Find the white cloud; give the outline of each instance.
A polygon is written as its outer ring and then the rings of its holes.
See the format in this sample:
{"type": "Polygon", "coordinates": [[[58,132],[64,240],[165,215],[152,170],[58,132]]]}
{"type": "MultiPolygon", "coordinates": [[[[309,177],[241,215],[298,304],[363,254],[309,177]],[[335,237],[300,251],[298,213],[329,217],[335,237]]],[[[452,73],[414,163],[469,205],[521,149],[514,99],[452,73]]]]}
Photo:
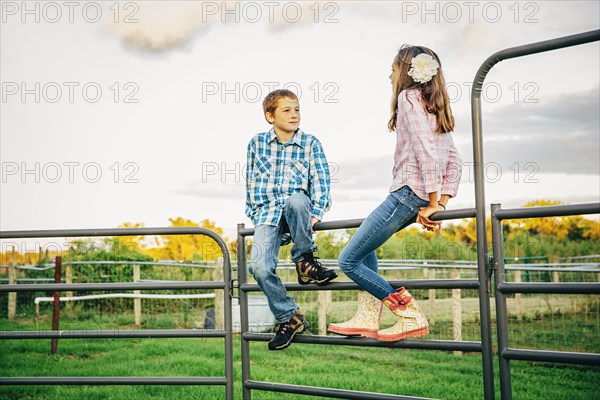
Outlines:
{"type": "MultiPolygon", "coordinates": [[[[244,186],[241,180],[202,179],[202,166],[208,163],[245,163],[245,148],[251,136],[268,128],[261,115],[260,101],[224,91],[256,82],[266,96],[266,82],[298,82],[302,89],[303,129],[320,137],[330,161],[338,166],[332,186],[334,204],[326,219],[363,218],[384,198],[390,183],[395,138],[385,130],[391,93],[388,78],[390,62],[402,42],[432,46],[442,59],[447,79],[461,84],[462,95],[452,106],[458,122],[455,140],[466,162],[472,154],[469,91],[466,85],[486,56],[502,48],[598,28],[598,3],[594,2],[539,2],[538,24],[513,23],[510,18],[494,25],[479,18],[473,23],[422,22],[418,14],[403,22],[401,2],[334,2],[340,9],[320,7],[318,22],[314,23],[314,2],[302,3],[302,19],[294,24],[281,14],[285,2],[281,2],[272,23],[262,2],[262,20],[252,24],[248,8],[238,24],[230,14],[223,23],[221,14],[201,15],[203,2],[139,2],[138,24],[118,24],[111,33],[98,23],[22,23],[18,14],[2,25],[0,44],[2,81],[28,84],[55,82],[98,82],[105,92],[101,102],[84,102],[78,89],[75,102],[35,102],[31,93],[23,103],[20,93],[0,103],[0,155],[3,162],[99,162],[108,180],[95,185],[82,182],[54,184],[10,177],[3,181],[0,196],[0,225],[2,229],[81,228],[117,226],[126,220],[144,222],[147,226],[166,225],[169,217],[181,216],[199,221],[210,217],[231,236],[237,222],[243,222],[244,186]],[[140,168],[136,185],[111,182],[113,163],[135,162],[140,168]],[[124,83],[131,82],[138,84],[137,103],[113,102],[115,81],[124,95],[124,83]],[[203,100],[203,83],[217,83],[220,93],[203,100]],[[334,11],[335,24],[323,22],[334,11]],[[325,96],[331,94],[335,102],[324,102],[325,96]],[[336,91],[324,87],[329,82],[336,91]]],[[[503,181],[488,185],[487,199],[507,202],[541,197],[578,196],[598,199],[598,78],[600,46],[593,44],[503,63],[488,78],[502,86],[505,96],[498,104],[484,103],[484,137],[486,161],[500,161],[505,173],[503,181]],[[512,181],[510,165],[532,159],[540,162],[538,185],[520,186],[512,181]],[[539,85],[539,105],[511,104],[516,75],[521,88],[531,80],[539,85]]],[[[465,181],[452,207],[474,205],[471,182],[465,181]]],[[[121,9],[121,20],[131,10],[121,9]]]]}

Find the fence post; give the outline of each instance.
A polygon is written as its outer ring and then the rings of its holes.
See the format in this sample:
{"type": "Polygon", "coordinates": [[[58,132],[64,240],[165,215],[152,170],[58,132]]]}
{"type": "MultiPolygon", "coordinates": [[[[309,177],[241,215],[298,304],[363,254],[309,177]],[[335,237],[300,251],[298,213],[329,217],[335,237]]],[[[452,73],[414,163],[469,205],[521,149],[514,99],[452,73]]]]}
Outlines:
{"type": "MultiPolygon", "coordinates": [[[[215,329],[222,329],[224,325],[224,291],[221,289],[215,289],[215,296],[214,307],[215,311],[214,322],[215,329]]],[[[215,268],[213,272],[213,281],[223,281],[223,258],[219,257],[215,262],[215,268]]]]}
{"type": "MultiPolygon", "coordinates": [[[[137,328],[141,327],[141,298],[134,298],[134,323],[137,328]]],[[[135,283],[139,282],[141,277],[140,270],[140,264],[133,264],[133,282],[135,283]]],[[[134,290],[134,295],[138,295],[142,292],[139,290],[134,290]]]]}
{"type": "MultiPolygon", "coordinates": [[[[552,271],[552,282],[557,283],[561,282],[560,281],[560,272],[558,271],[552,271]]],[[[560,262],[560,257],[556,256],[553,256],[551,259],[551,263],[554,264],[556,264],[560,262]]]]}
{"type": "MultiPolygon", "coordinates": [[[[429,321],[432,325],[435,324],[435,319],[436,321],[435,314],[435,306],[436,290],[434,289],[429,289],[429,303],[430,307],[429,312],[429,321]]],[[[430,268],[432,269],[429,269],[429,279],[435,279],[436,275],[436,271],[434,268],[430,268]]]]}
{"type": "MultiPolygon", "coordinates": [[[[453,337],[455,341],[462,341],[462,314],[461,293],[461,289],[452,289],[452,303],[453,325],[453,337]]],[[[452,272],[452,279],[460,279],[460,270],[455,268],[452,272]]],[[[456,355],[462,355],[462,351],[454,351],[453,354],[456,355]]]]}
{"type": "MultiPolygon", "coordinates": [[[[70,284],[72,284],[73,273],[72,272],[72,267],[71,263],[67,263],[65,266],[65,283],[70,284]]],[[[72,301],[67,301],[66,304],[66,310],[69,315],[72,311],[73,305],[72,301]]],[[[68,291],[64,293],[66,297],[73,297],[73,293],[72,291],[68,291]]]]}
{"type": "MultiPolygon", "coordinates": [[[[515,300],[517,312],[517,319],[518,321],[522,321],[523,316],[521,299],[523,294],[519,293],[515,293],[515,300]]],[[[515,283],[521,283],[521,270],[514,270],[515,278],[515,283]]]]}
{"type": "MultiPolygon", "coordinates": [[[[14,319],[16,316],[17,294],[16,292],[8,292],[8,319],[14,319]]],[[[9,265],[9,284],[13,285],[17,283],[17,279],[15,257],[15,249],[12,245],[12,255],[11,262],[9,265]]]]}
{"type": "Polygon", "coordinates": [[[326,327],[327,329],[327,316],[329,312],[331,305],[332,299],[332,295],[331,291],[318,291],[318,335],[327,335],[326,327]]]}
{"type": "MultiPolygon", "coordinates": [[[[52,331],[59,331],[60,304],[60,292],[56,290],[53,294],[54,301],[53,302],[53,310],[52,331]]],[[[61,283],[61,278],[62,256],[56,256],[55,267],[55,275],[54,279],[55,283],[61,283]]],[[[58,350],[58,339],[52,339],[51,344],[51,354],[57,354],[58,350]]]]}

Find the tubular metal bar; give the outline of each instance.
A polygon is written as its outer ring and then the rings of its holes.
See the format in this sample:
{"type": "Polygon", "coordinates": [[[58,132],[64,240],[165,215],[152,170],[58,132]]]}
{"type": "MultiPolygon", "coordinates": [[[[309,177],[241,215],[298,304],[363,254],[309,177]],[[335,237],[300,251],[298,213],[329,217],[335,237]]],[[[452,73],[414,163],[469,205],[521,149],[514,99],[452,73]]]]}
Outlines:
{"type": "MultiPolygon", "coordinates": [[[[248,297],[247,292],[241,289],[242,286],[247,285],[246,252],[246,238],[240,233],[246,229],[244,224],[237,224],[238,233],[237,242],[237,253],[238,291],[240,310],[240,329],[242,333],[248,332],[249,328],[248,305],[248,297]]],[[[248,341],[244,339],[240,341],[241,343],[241,354],[242,382],[246,382],[250,380],[250,345],[248,341]]],[[[245,400],[251,400],[251,389],[245,385],[242,385],[242,398],[245,400]]]]}
{"type": "Polygon", "coordinates": [[[3,385],[226,385],[227,379],[223,377],[112,377],[109,376],[105,377],[0,377],[0,386],[3,385]]]}
{"type": "Polygon", "coordinates": [[[512,58],[568,47],[600,40],[600,30],[588,32],[502,50],[488,57],[480,67],[475,76],[471,95],[472,119],[473,155],[475,171],[475,190],[477,241],[478,273],[481,284],[479,288],[480,313],[481,317],[481,339],[484,346],[482,355],[484,390],[484,396],[486,400],[494,400],[493,367],[493,350],[491,344],[491,324],[489,296],[486,291],[489,284],[487,270],[488,259],[486,226],[483,147],[481,100],[482,89],[486,76],[493,66],[502,60],[512,58]]]}
{"type": "Polygon", "coordinates": [[[0,292],[19,292],[58,291],[109,291],[132,290],[160,290],[183,289],[225,289],[226,282],[210,282],[206,281],[194,282],[189,282],[149,282],[127,283],[87,283],[65,284],[27,284],[5,285],[0,285],[0,292]]]}
{"type": "Polygon", "coordinates": [[[497,289],[502,293],[532,293],[555,294],[600,294],[600,283],[567,282],[563,283],[541,282],[515,283],[500,282],[497,289]]]}
{"type": "Polygon", "coordinates": [[[506,348],[501,352],[501,356],[505,359],[531,361],[554,362],[562,363],[600,366],[600,354],[594,353],[563,352],[557,351],[529,350],[506,348]]]}
{"type": "MultiPolygon", "coordinates": [[[[314,231],[320,231],[340,229],[356,228],[360,226],[365,219],[351,219],[349,220],[343,220],[319,222],[314,226],[314,231]]],[[[470,218],[475,218],[475,208],[468,208],[466,209],[462,209],[442,211],[436,213],[431,216],[430,219],[436,221],[470,218]]],[[[238,231],[239,236],[251,236],[255,233],[253,228],[243,228],[238,231]]]]}
{"type": "Polygon", "coordinates": [[[347,390],[295,385],[255,381],[248,380],[244,382],[244,387],[251,389],[306,395],[322,397],[358,400],[429,400],[431,399],[417,397],[394,395],[380,393],[370,392],[351,391],[347,390]]]}
{"type": "MultiPolygon", "coordinates": [[[[372,339],[353,337],[329,336],[307,335],[298,335],[294,337],[294,343],[339,345],[365,347],[402,348],[449,351],[482,352],[482,347],[481,342],[453,341],[439,340],[403,340],[395,342],[383,342],[378,340],[372,339]]],[[[243,333],[243,339],[249,341],[268,341],[275,335],[271,334],[249,333],[243,333]]]]}
{"type": "Polygon", "coordinates": [[[191,329],[165,330],[121,330],[100,329],[96,330],[75,330],[53,331],[0,331],[0,339],[52,339],[107,338],[201,338],[208,338],[225,337],[227,331],[221,330],[195,330],[191,329]]]}
{"type": "Polygon", "coordinates": [[[484,80],[491,68],[501,61],[512,58],[535,54],[588,43],[600,40],[600,30],[595,30],[582,33],[529,44],[505,49],[495,53],[488,57],[480,67],[476,74],[476,78],[472,92],[472,96],[480,97],[484,80]]]}
{"type": "Polygon", "coordinates": [[[215,239],[220,246],[223,257],[222,273],[224,282],[223,291],[223,299],[224,309],[223,311],[225,335],[224,340],[224,366],[226,383],[225,384],[225,394],[226,400],[234,400],[234,379],[233,356],[233,346],[232,297],[231,299],[232,291],[231,264],[230,256],[227,245],[221,237],[217,235],[215,239]]]}
{"type": "MultiPolygon", "coordinates": [[[[496,297],[497,328],[498,348],[508,348],[508,316],[506,296],[499,288],[500,284],[505,282],[504,245],[503,240],[502,221],[496,217],[495,211],[500,208],[499,204],[491,204],[492,243],[495,273],[494,280],[496,288],[496,297]]],[[[512,390],[510,366],[509,360],[500,356],[499,360],[500,380],[501,400],[512,400],[512,390]]]]}
{"type": "MultiPolygon", "coordinates": [[[[389,281],[392,287],[396,288],[405,287],[409,289],[475,289],[479,287],[479,283],[477,279],[438,279],[434,280],[417,280],[395,281],[389,281]]],[[[362,288],[354,282],[333,282],[324,286],[310,285],[301,285],[298,283],[285,283],[284,285],[288,291],[311,291],[334,290],[358,290],[362,288]]],[[[241,292],[257,292],[261,290],[257,284],[242,283],[240,279],[240,284],[239,288],[241,292]]]]}
{"type": "Polygon", "coordinates": [[[532,218],[555,216],[565,216],[591,214],[600,214],[600,203],[588,203],[586,204],[565,205],[553,206],[537,207],[514,209],[502,209],[498,208],[495,212],[495,216],[499,219],[532,218]]]}
{"type": "Polygon", "coordinates": [[[473,153],[475,176],[474,184],[476,209],[476,232],[478,275],[480,281],[479,294],[479,302],[481,329],[481,338],[483,346],[482,361],[484,396],[484,400],[494,400],[495,396],[494,389],[493,356],[493,349],[491,343],[491,310],[489,296],[489,277],[487,233],[486,227],[484,173],[483,146],[481,112],[481,87],[490,67],[486,70],[479,70],[475,77],[471,96],[473,153]]]}
{"type": "Polygon", "coordinates": [[[118,228],[96,229],[77,229],[55,230],[39,230],[17,231],[0,231],[0,239],[17,238],[36,238],[59,237],[86,237],[109,236],[136,236],[159,235],[170,235],[199,234],[208,236],[215,240],[219,245],[223,241],[218,234],[206,228],[198,227],[149,227],[147,228],[118,228]]]}

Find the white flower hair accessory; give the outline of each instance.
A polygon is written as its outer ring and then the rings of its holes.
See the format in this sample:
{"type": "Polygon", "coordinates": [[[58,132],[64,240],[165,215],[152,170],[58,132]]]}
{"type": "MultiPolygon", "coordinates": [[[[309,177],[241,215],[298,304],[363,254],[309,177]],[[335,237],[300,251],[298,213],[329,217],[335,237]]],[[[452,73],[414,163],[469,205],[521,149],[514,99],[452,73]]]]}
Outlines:
{"type": "Polygon", "coordinates": [[[414,81],[421,83],[425,83],[431,80],[433,76],[435,76],[440,65],[428,54],[422,53],[413,58],[411,62],[411,67],[409,71],[408,70],[408,75],[412,77],[414,81]]]}

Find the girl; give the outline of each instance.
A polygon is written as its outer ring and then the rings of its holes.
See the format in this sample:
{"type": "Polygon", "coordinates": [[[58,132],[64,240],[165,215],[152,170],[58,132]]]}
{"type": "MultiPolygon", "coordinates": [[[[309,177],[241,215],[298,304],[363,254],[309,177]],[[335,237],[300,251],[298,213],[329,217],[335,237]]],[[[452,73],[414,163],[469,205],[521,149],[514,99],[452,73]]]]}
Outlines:
{"type": "Polygon", "coordinates": [[[416,301],[404,287],[395,291],[391,285],[377,273],[378,268],[375,250],[383,244],[396,232],[415,222],[422,224],[424,229],[431,230],[441,228],[441,224],[432,221],[428,218],[436,212],[445,210],[448,200],[456,195],[462,171],[462,161],[457,151],[450,133],[455,127],[439,58],[433,51],[425,47],[403,45],[394,59],[390,77],[393,93],[389,131],[396,131],[397,141],[394,160],[393,180],[388,197],[365,220],[339,256],[339,266],[351,279],[363,288],[358,297],[359,306],[356,314],[350,321],[329,325],[328,330],[342,335],[370,337],[385,341],[396,341],[411,337],[420,337],[429,333],[429,326],[426,318],[416,301]],[[380,330],[379,325],[382,303],[401,319],[391,328],[380,330]]]}

